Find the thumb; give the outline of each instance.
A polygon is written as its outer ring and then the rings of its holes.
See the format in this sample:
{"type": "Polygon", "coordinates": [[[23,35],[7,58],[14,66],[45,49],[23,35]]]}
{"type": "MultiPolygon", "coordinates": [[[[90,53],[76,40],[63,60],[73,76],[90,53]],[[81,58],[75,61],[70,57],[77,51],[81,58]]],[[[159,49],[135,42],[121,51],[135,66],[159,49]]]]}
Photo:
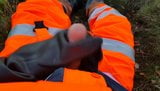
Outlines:
{"type": "Polygon", "coordinates": [[[79,23],[74,23],[76,24],[71,25],[70,29],[69,27],[68,36],[69,42],[75,42],[83,39],[86,38],[87,33],[87,29],[86,28],[83,24],[79,23]]]}

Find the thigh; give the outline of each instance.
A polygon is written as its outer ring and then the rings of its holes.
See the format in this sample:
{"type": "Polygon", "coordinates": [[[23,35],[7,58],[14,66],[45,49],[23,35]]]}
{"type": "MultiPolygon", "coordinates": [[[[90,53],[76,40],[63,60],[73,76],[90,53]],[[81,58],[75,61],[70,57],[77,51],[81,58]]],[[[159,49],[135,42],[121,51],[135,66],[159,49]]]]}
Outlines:
{"type": "Polygon", "coordinates": [[[102,49],[103,51],[103,59],[100,61],[99,66],[99,70],[103,72],[106,72],[110,74],[119,82],[126,88],[130,91],[131,90],[133,86],[134,68],[134,48],[133,50],[134,44],[134,40],[133,35],[131,29],[131,25],[127,18],[118,12],[118,11],[111,7],[107,5],[103,4],[104,5],[99,5],[92,13],[89,18],[89,23],[91,31],[95,36],[100,37],[103,39],[102,49]]]}
{"type": "Polygon", "coordinates": [[[45,40],[53,36],[58,32],[64,30],[65,30],[70,26],[71,22],[69,17],[64,12],[62,4],[57,0],[27,0],[24,2],[19,4],[16,11],[12,16],[11,21],[12,27],[7,39],[5,43],[5,47],[3,51],[0,54],[0,56],[8,56],[19,48],[25,45],[36,42],[45,40]],[[35,22],[37,22],[38,21],[43,21],[44,25],[48,28],[47,32],[45,29],[43,32],[43,29],[37,33],[38,32],[33,31],[35,27],[35,22]]]}

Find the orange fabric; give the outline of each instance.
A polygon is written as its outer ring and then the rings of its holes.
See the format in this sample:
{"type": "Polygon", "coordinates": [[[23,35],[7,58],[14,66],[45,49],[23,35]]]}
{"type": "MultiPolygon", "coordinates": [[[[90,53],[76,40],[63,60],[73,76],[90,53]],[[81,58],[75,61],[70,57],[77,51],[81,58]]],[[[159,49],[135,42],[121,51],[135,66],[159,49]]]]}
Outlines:
{"type": "MultiPolygon", "coordinates": [[[[106,16],[103,18],[99,20],[96,20],[96,18],[89,21],[90,28],[93,34],[100,37],[104,38],[108,38],[118,40],[123,42],[129,45],[133,48],[134,47],[133,36],[131,29],[131,25],[128,20],[128,19],[124,17],[118,16],[112,14],[110,15],[106,16]]],[[[105,9],[105,11],[109,11],[111,9],[109,8],[110,9],[105,9]]],[[[97,16],[98,18],[98,15],[97,16]]]]}
{"type": "Polygon", "coordinates": [[[92,32],[95,33],[93,34],[100,37],[113,39],[121,41],[129,45],[133,48],[134,45],[132,32],[131,30],[131,26],[127,19],[123,17],[120,16],[110,15],[106,17],[103,17],[105,18],[99,20],[99,21],[94,22],[94,24],[90,26],[94,26],[90,28],[92,28],[92,32]]]}
{"type": "Polygon", "coordinates": [[[7,83],[1,83],[0,85],[0,89],[3,91],[12,91],[10,90],[19,91],[113,91],[108,87],[107,87],[103,77],[101,75],[94,73],[87,72],[76,70],[69,69],[65,69],[64,72],[64,78],[63,82],[51,82],[47,81],[31,82],[23,82],[7,83]]]}
{"type": "MultiPolygon", "coordinates": [[[[13,14],[12,19],[12,30],[16,25],[21,24],[29,24],[34,25],[34,22],[37,21],[44,21],[44,25],[48,27],[58,28],[62,29],[66,29],[70,26],[71,22],[69,18],[64,12],[62,5],[58,0],[26,0],[28,1],[19,4],[17,8],[17,11],[13,14]]],[[[1,52],[0,53],[0,57],[6,57],[13,53],[14,52],[19,48],[25,45],[33,43],[40,41],[42,41],[51,38],[51,34],[50,36],[45,30],[40,30],[42,31],[37,31],[37,32],[36,36],[17,35],[12,36],[7,39],[6,41],[4,50],[1,52]]],[[[22,29],[21,31],[23,31],[22,29]]],[[[32,29],[31,31],[33,31],[32,29]]]]}
{"type": "Polygon", "coordinates": [[[40,29],[35,29],[36,37],[38,40],[37,41],[45,40],[53,36],[49,34],[47,29],[46,28],[42,28],[40,29]]]}
{"type": "Polygon", "coordinates": [[[103,6],[107,4],[101,3],[97,5],[96,8],[102,7],[103,6]]]}
{"type": "Polygon", "coordinates": [[[32,36],[18,35],[10,37],[6,40],[5,47],[1,53],[0,54],[1,57],[7,57],[23,46],[29,44],[42,41],[45,40],[46,40],[52,37],[53,36],[49,34],[46,29],[37,29],[36,32],[36,36],[32,36]]]}
{"type": "Polygon", "coordinates": [[[132,91],[133,85],[134,71],[134,67],[135,63],[128,57],[122,54],[117,52],[113,52],[108,50],[103,50],[103,58],[100,62],[99,65],[99,70],[103,72],[106,72],[111,73],[114,78],[122,84],[120,85],[122,85],[130,91],[132,91]]]}
{"type": "MultiPolygon", "coordinates": [[[[97,20],[97,17],[103,12],[111,10],[111,8],[108,8],[103,11],[97,14],[95,18],[91,18],[91,19],[89,22],[90,28],[92,33],[96,36],[103,38],[107,38],[120,41],[124,43],[129,45],[132,49],[134,46],[134,42],[133,35],[131,29],[131,25],[127,19],[127,18],[120,16],[119,16],[112,14],[106,16],[101,19],[97,20]]],[[[99,66],[99,70],[103,72],[108,72],[112,74],[115,79],[119,81],[121,85],[128,89],[130,91],[132,91],[133,85],[134,71],[134,67],[135,63],[127,56],[121,53],[117,52],[115,52],[107,50],[103,50],[103,59],[100,61],[99,66]]],[[[102,7],[102,6],[103,5],[99,6],[102,7]]]]}
{"type": "Polygon", "coordinates": [[[18,24],[29,24],[34,25],[34,22],[37,21],[41,21],[43,20],[45,25],[48,27],[52,27],[66,29],[70,26],[71,22],[69,18],[64,12],[62,5],[58,0],[26,0],[28,1],[19,4],[17,8],[17,10],[15,14],[13,14],[12,19],[12,28],[16,26],[18,24]]]}
{"type": "MultiPolygon", "coordinates": [[[[65,68],[65,77],[64,79],[66,83],[62,83],[50,82],[43,81],[37,82],[5,83],[1,83],[0,85],[0,89],[4,91],[9,91],[14,89],[14,91],[22,91],[24,88],[29,91],[51,91],[55,90],[62,91],[64,90],[67,91],[75,90],[80,91],[85,90],[91,91],[89,90],[96,91],[111,91],[111,89],[107,87],[104,86],[104,79],[100,76],[90,73],[85,72],[81,72],[74,70],[66,70],[65,68]],[[95,77],[95,79],[91,77],[91,75],[95,77]]],[[[57,1],[59,0],[27,0],[26,2],[22,3],[18,6],[17,12],[12,16],[12,28],[13,28],[18,24],[29,24],[33,25],[35,21],[41,21],[43,20],[45,25],[48,27],[54,27],[58,28],[65,29],[69,27],[71,22],[70,21],[68,16],[64,13],[62,5],[57,1]]],[[[123,17],[114,15],[109,15],[100,20],[96,21],[96,19],[92,19],[89,23],[91,29],[93,34],[100,37],[104,38],[108,38],[118,40],[125,43],[129,45],[133,48],[134,45],[133,40],[133,36],[131,30],[131,26],[127,19],[123,17]]],[[[103,59],[99,64],[99,70],[110,73],[126,88],[130,91],[132,90],[133,84],[134,67],[134,63],[131,59],[124,55],[120,53],[110,51],[106,50],[103,50],[103,59]]],[[[19,35],[13,36],[8,38],[5,45],[5,49],[0,53],[0,56],[4,56],[6,57],[8,56],[19,48],[25,45],[36,42],[40,41],[45,40],[51,37],[50,35],[45,32],[45,30],[41,32],[37,31],[38,36],[31,36],[19,35]],[[45,34],[42,36],[43,32],[45,34]]],[[[107,9],[105,11],[109,10],[111,9],[107,9]]]]}
{"type": "Polygon", "coordinates": [[[64,81],[63,79],[64,83],[70,83],[79,84],[88,85],[92,85],[105,86],[106,88],[106,84],[104,78],[100,75],[96,73],[87,72],[78,70],[69,69],[65,68],[64,75],[64,81]]]}
{"type": "Polygon", "coordinates": [[[17,82],[13,83],[1,83],[0,86],[1,91],[13,91],[11,90],[18,91],[112,91],[109,89],[110,90],[106,89],[107,88],[103,86],[91,85],[75,84],[69,83],[65,84],[61,82],[50,82],[44,81],[40,81],[38,82],[21,82],[17,83],[19,82],[15,83],[17,82]]]}

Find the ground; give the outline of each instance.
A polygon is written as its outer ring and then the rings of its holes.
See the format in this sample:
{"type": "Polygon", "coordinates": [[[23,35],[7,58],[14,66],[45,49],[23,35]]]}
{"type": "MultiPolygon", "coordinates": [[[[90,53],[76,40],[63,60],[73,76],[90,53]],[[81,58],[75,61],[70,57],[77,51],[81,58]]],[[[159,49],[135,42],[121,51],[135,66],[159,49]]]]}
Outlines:
{"type": "MultiPolygon", "coordinates": [[[[160,21],[160,0],[105,0],[106,3],[114,7],[120,11],[123,14],[128,17],[128,18],[131,22],[133,27],[132,29],[135,36],[135,42],[136,62],[136,71],[135,76],[134,91],[160,91],[160,21]]],[[[19,1],[24,1],[22,0],[8,0],[14,2],[9,3],[5,0],[0,0],[0,51],[2,50],[4,46],[4,42],[7,37],[8,32],[10,29],[10,18],[11,14],[15,11],[15,7],[19,1]]],[[[82,15],[83,10],[81,10],[71,19],[75,22],[81,22],[87,25],[86,20],[86,19],[83,14],[82,15]],[[79,16],[77,15],[80,14],[79,16]]]]}

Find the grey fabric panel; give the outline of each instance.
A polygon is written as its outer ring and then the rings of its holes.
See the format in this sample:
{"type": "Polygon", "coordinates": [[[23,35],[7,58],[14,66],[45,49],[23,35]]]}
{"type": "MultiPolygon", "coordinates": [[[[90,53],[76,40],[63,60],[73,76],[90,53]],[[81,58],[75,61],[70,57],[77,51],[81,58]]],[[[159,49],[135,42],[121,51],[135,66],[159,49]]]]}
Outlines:
{"type": "Polygon", "coordinates": [[[63,82],[64,74],[64,68],[59,68],[57,69],[50,75],[45,79],[48,81],[59,82],[63,82]]]}

